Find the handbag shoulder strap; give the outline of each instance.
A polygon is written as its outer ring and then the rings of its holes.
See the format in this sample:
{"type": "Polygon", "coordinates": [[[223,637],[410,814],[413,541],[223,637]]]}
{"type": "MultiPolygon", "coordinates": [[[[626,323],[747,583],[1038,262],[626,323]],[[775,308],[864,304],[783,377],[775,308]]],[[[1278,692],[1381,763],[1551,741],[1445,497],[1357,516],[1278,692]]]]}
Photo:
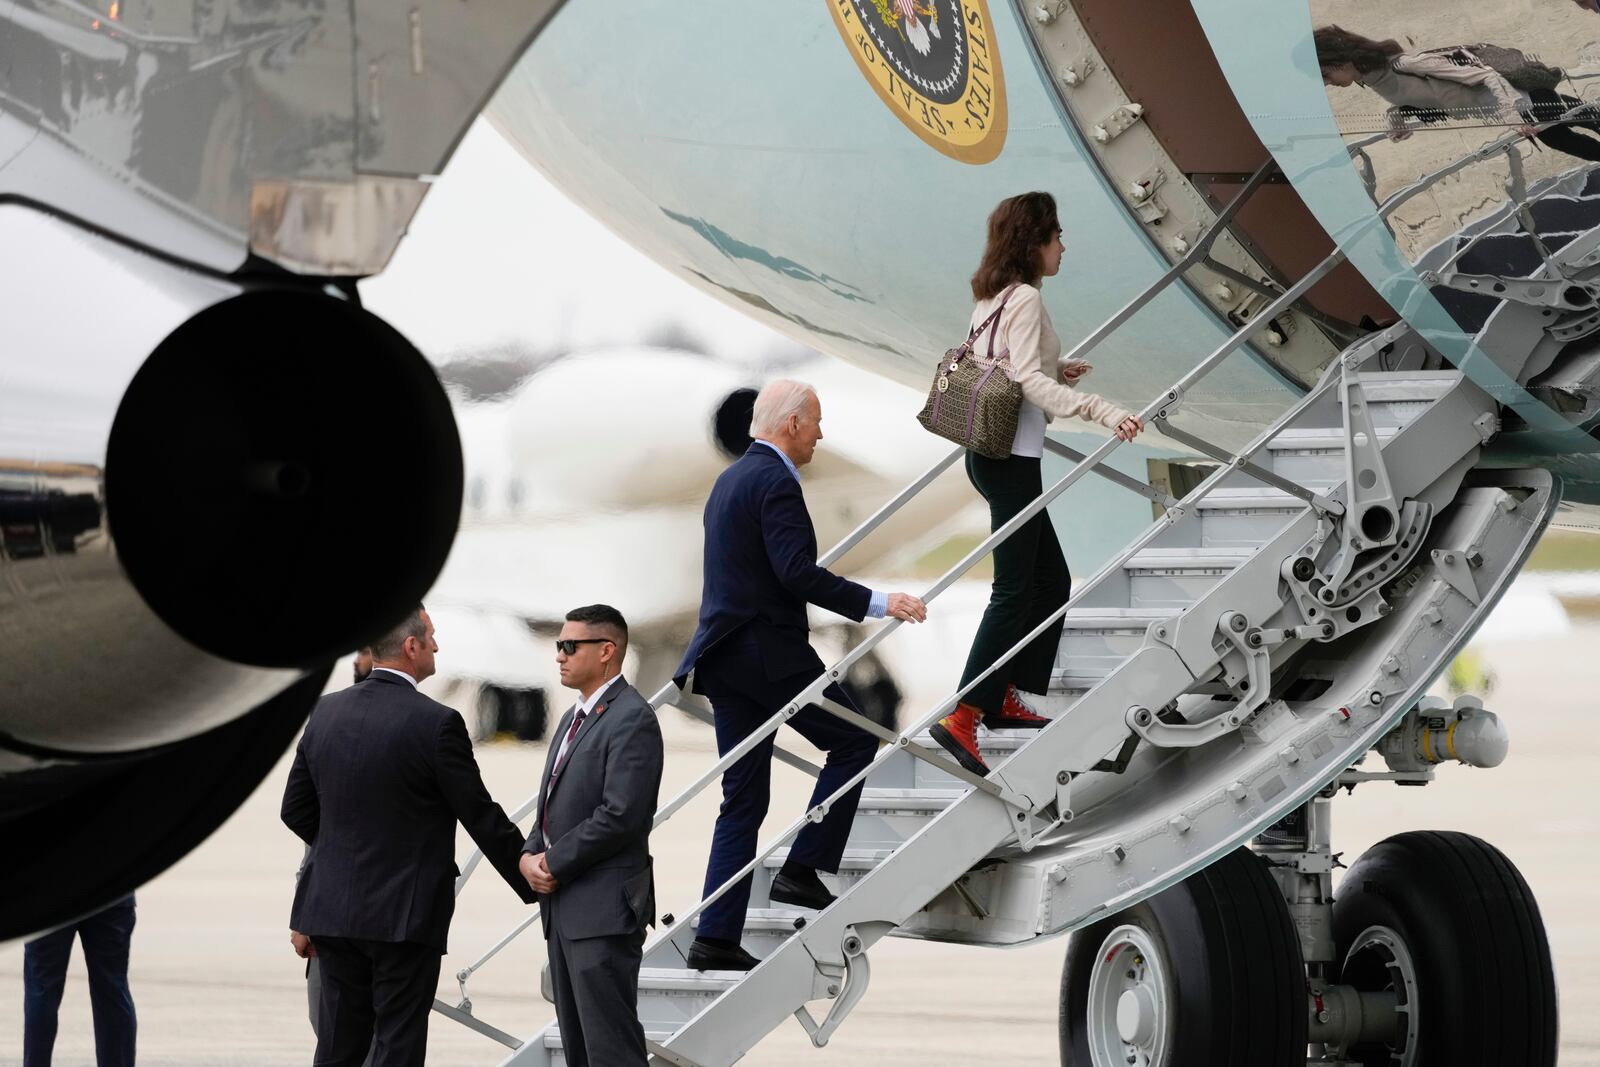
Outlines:
{"type": "MultiPolygon", "coordinates": [[[[975,340],[986,329],[995,326],[1008,300],[1018,287],[1019,282],[1008,288],[1005,292],[999,304],[982,323],[970,330],[968,339],[969,343],[975,340]]],[[[994,329],[990,331],[988,358],[993,360],[995,335],[999,330],[994,329]]]]}

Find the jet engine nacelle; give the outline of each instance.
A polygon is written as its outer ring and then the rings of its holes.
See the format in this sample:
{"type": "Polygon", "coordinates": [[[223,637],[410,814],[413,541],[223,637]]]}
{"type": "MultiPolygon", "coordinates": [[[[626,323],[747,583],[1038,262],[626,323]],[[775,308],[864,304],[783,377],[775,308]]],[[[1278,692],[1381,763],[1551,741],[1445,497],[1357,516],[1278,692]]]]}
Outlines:
{"type": "Polygon", "coordinates": [[[0,940],[69,919],[157,874],[215,828],[259,782],[302,722],[332,659],[392,624],[431,586],[452,541],[461,502],[461,451],[448,402],[432,370],[410,343],[336,287],[280,273],[217,275],[158,259],[27,207],[0,205],[0,247],[29,251],[0,258],[0,320],[6,323],[6,348],[0,354],[0,829],[9,857],[0,878],[0,940]]]}
{"type": "Polygon", "coordinates": [[[719,472],[748,448],[750,413],[756,392],[737,368],[689,353],[654,349],[627,349],[559,361],[536,374],[513,403],[509,418],[510,448],[520,478],[538,480],[524,485],[530,499],[547,509],[554,502],[571,501],[585,509],[623,510],[700,500],[719,472]],[[641,463],[636,451],[615,446],[616,440],[649,441],[649,452],[670,462],[641,463]],[[550,441],[564,442],[560,456],[548,452],[550,441]]]}

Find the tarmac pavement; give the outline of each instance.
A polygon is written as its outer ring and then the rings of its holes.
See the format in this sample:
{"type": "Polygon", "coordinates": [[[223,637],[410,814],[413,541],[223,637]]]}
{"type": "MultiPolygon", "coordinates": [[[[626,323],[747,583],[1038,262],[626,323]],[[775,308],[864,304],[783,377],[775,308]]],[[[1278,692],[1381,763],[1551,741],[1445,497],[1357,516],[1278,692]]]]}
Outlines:
{"type": "MultiPolygon", "coordinates": [[[[1348,862],[1389,833],[1418,828],[1460,829],[1480,835],[1510,854],[1538,896],[1553,947],[1561,996],[1563,1067],[1600,1067],[1600,1017],[1584,1009],[1600,999],[1600,915],[1594,906],[1600,821],[1594,762],[1600,714],[1592,705],[1600,688],[1599,626],[1583,625],[1560,637],[1479,646],[1498,683],[1485,703],[1506,718],[1513,741],[1506,765],[1490,772],[1447,765],[1424,790],[1369,783],[1335,805],[1334,843],[1348,862]]],[[[139,1063],[145,1067],[215,1067],[308,1064],[312,1053],[302,965],[287,944],[287,916],[301,845],[276,817],[289,762],[287,756],[238,813],[197,851],[139,892],[139,916],[132,949],[131,981],[139,1015],[139,1063]]],[[[826,1049],[814,1050],[797,1023],[782,1026],[744,1060],[774,1067],[870,1063],[877,1067],[957,1067],[983,1061],[1026,1067],[1057,1064],[1056,1011],[1064,939],[1006,951],[888,939],[873,950],[872,985],[865,999],[826,1049]]],[[[478,1016],[512,1033],[530,1034],[554,1014],[537,992],[544,948],[536,927],[471,979],[469,993],[478,1016]]],[[[453,1003],[460,995],[453,976],[526,915],[520,903],[489,868],[481,868],[461,897],[439,993],[453,1003]]],[[[715,805],[713,788],[658,831],[654,842],[661,912],[683,912],[698,896],[715,805]]],[[[534,791],[544,746],[489,745],[477,753],[491,791],[509,810],[534,791]]],[[[663,800],[687,783],[714,758],[709,730],[669,710],[664,719],[668,756],[663,800]]],[[[81,954],[76,953],[63,1008],[56,1067],[93,1064],[92,1028],[81,954]]],[[[441,1067],[483,1067],[500,1062],[504,1048],[436,1014],[429,1036],[429,1063],[441,1067]]],[[[19,1064],[22,1024],[21,945],[0,946],[0,1064],[19,1064]]],[[[763,836],[776,832],[802,811],[810,781],[781,765],[775,766],[773,812],[763,836]]]]}

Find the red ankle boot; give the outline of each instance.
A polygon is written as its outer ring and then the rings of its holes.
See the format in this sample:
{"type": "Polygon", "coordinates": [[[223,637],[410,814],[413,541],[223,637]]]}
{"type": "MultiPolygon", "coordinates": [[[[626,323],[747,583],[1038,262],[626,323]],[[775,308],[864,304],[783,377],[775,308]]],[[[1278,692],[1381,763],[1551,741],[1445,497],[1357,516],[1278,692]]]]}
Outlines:
{"type": "Polygon", "coordinates": [[[956,710],[942,719],[930,729],[931,736],[966,769],[975,774],[987,776],[989,770],[979,751],[976,734],[976,728],[983,714],[975,707],[965,703],[957,704],[956,710]]]}

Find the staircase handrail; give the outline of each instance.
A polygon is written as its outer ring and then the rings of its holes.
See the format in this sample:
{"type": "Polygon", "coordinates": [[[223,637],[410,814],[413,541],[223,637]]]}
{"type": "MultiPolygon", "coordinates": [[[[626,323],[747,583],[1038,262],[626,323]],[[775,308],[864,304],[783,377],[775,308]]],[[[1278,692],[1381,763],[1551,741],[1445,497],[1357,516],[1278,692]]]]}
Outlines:
{"type": "MultiPolygon", "coordinates": [[[[1238,193],[1193,244],[1164,274],[1073,347],[1062,359],[1079,358],[1100,343],[1192,267],[1203,262],[1215,240],[1256,190],[1260,188],[1277,168],[1270,156],[1251,176],[1238,193]]],[[[907,486],[820,558],[817,564],[828,567],[876,529],[965,452],[959,445],[907,486]]],[[[474,850],[462,867],[454,891],[458,895],[482,859],[481,850],[474,850]]],[[[649,698],[653,709],[673,701],[682,691],[671,681],[649,698]]],[[[712,779],[710,772],[692,786],[689,797],[679,796],[668,804],[668,818],[712,779]]],[[[755,745],[779,727],[785,719],[776,714],[751,735],[755,745]]],[[[534,809],[537,803],[537,791],[518,808],[518,819],[534,809]]],[[[1335,264],[1337,260],[1314,267],[1315,282],[1335,264]]],[[[705,722],[709,718],[692,705],[677,706],[705,722]]],[[[715,771],[720,774],[725,761],[719,760],[715,771]]],[[[653,826],[659,826],[664,819],[659,814],[653,826]]],[[[1246,337],[1255,331],[1247,329],[1242,335],[1246,337]]],[[[1274,307],[1285,301],[1281,295],[1274,307]]],[[[1296,298],[1304,289],[1297,287],[1296,298]]]]}
{"type": "MultiPolygon", "coordinates": [[[[1271,426],[1222,465],[1099,570],[1064,603],[977,676],[950,693],[829,796],[792,823],[743,868],[657,935],[645,952],[663,944],[755,870],[810,823],[822,819],[830,808],[897,752],[1062,617],[1079,600],[1117,570],[1177,516],[1208,495],[1229,474],[1246,469],[1250,457],[1272,439],[1271,426]]],[[[891,618],[846,653],[676,797],[658,810],[653,825],[658,827],[803,708],[814,703],[840,718],[850,718],[824,698],[824,690],[844,678],[850,668],[897,630],[902,621],[891,618]]],[[[1293,304],[1346,258],[1338,245],[1327,256],[1137,414],[1141,421],[1166,420],[1182,403],[1188,391],[1266,324],[1293,304]]],[[[1253,191],[1263,183],[1276,165],[1270,160],[1262,165],[1183,257],[1173,263],[1162,276],[1073,346],[1063,359],[1078,358],[1099,345],[1191,267],[1204,260],[1215,239],[1253,191]]],[[[921,599],[929,604],[1092,469],[1097,472],[1123,442],[1113,435],[1077,462],[1065,474],[937,579],[921,599]]],[[[1377,208],[1377,219],[1386,220],[1398,207],[1443,178],[1514,147],[1524,139],[1520,131],[1480,146],[1390,195],[1377,208]]],[[[954,462],[964,450],[957,447],[913,481],[818,560],[825,567],[859,543],[954,462]]],[[[466,1005],[465,980],[537,920],[537,908],[481,958],[457,974],[466,1005]]],[[[1339,379],[1328,373],[1297,402],[1285,418],[1313,403],[1339,379]]],[[[657,709],[682,692],[671,682],[650,698],[657,709]]],[[[457,894],[480,861],[482,852],[473,853],[456,883],[457,894]]],[[[1594,106],[1585,103],[1536,128],[1542,131],[1594,106]]],[[[964,780],[975,778],[953,762],[924,756],[964,780]]],[[[514,820],[524,817],[537,806],[537,793],[518,807],[514,820]]],[[[1380,139],[1381,135],[1350,147],[1352,153],[1380,139]]]]}
{"type": "MultiPolygon", "coordinates": [[[[1107,562],[1066,601],[973,679],[947,694],[933,708],[898,736],[903,741],[923,732],[957,705],[959,701],[1063,617],[1074,604],[1097,587],[1180,515],[1206,497],[1238,465],[1224,465],[1209,475],[1170,510],[1107,562]]],[[[809,823],[820,820],[834,804],[898,751],[901,746],[890,744],[883,746],[872,761],[823,801],[809,809],[783,831],[748,864],[658,935],[646,949],[646,954],[667,941],[709,906],[728,892],[778,850],[783,847],[809,823]]],[[[1307,408],[1340,381],[1337,375],[1324,376],[1283,418],[1291,418],[1307,408]]],[[[1239,463],[1269,443],[1273,432],[1270,428],[1235,455],[1239,463]]],[[[1049,731],[1048,725],[1036,733],[1035,739],[1049,731]]]]}
{"type": "MultiPolygon", "coordinates": [[[[646,951],[662,944],[759,866],[810,822],[820,820],[835,802],[902,747],[943,767],[948,773],[977,787],[983,781],[952,760],[922,755],[911,740],[1069,609],[1072,603],[1091,590],[1169,521],[1163,516],[1118,557],[1104,566],[1078,593],[976,678],[946,697],[913,726],[900,732],[869,764],[825,800],[807,811],[743,868],[659,934],[646,951]]],[[[828,713],[866,723],[860,716],[849,716],[823,697],[823,691],[843,677],[851,667],[898,628],[901,620],[889,619],[849,651],[658,812],[654,825],[659,825],[807,705],[819,702],[828,713]]],[[[1142,421],[1166,417],[1178,408],[1189,388],[1210,373],[1266,323],[1299,298],[1344,259],[1342,250],[1337,248],[1138,413],[1142,421]]],[[[923,596],[924,603],[932,602],[974,566],[1092,469],[1098,469],[1123,442],[1112,435],[940,577],[923,596]]],[[[1190,506],[1212,490],[1217,483],[1270,439],[1270,428],[1237,455],[1234,464],[1221,467],[1186,496],[1180,507],[1190,506]]],[[[465,979],[535,922],[536,914],[525,918],[484,957],[457,974],[466,1004],[465,979]]],[[[1182,271],[1171,270],[1112,317],[1123,322],[1182,271]]],[[[1329,374],[1290,410],[1297,411],[1320,396],[1337,378],[1329,374]]],[[[1101,327],[1073,349],[1074,353],[1086,351],[1111,332],[1101,327]]],[[[901,503],[910,497],[903,493],[894,498],[901,503]]],[[[1265,166],[1251,181],[1265,177],[1265,166]]],[[[871,530],[857,529],[863,537],[871,530]]]]}

